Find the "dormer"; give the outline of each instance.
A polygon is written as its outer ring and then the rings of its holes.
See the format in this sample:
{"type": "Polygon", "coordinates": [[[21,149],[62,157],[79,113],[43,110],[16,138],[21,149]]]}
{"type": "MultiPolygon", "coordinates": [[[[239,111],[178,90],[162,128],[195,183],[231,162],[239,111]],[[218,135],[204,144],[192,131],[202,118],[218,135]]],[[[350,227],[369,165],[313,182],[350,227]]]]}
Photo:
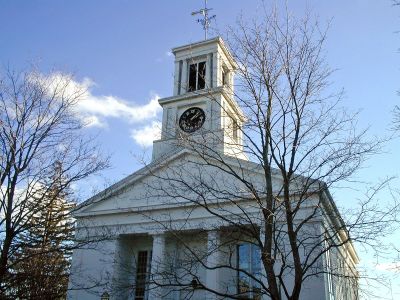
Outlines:
{"type": "Polygon", "coordinates": [[[198,141],[224,154],[246,159],[243,150],[243,137],[241,129],[245,120],[244,115],[234,99],[233,86],[234,73],[236,66],[233,58],[220,37],[207,40],[179,47],[173,48],[172,52],[175,57],[175,67],[173,96],[158,100],[163,109],[161,139],[153,142],[153,159],[157,159],[169,153],[179,147],[184,147],[183,139],[198,141]]]}

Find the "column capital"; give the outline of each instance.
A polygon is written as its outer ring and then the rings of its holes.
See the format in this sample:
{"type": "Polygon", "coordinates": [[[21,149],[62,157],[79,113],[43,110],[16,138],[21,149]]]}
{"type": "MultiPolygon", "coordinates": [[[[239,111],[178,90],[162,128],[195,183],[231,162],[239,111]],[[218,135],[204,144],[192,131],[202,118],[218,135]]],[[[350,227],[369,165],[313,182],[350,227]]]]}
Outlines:
{"type": "Polygon", "coordinates": [[[153,237],[160,236],[166,235],[165,234],[166,232],[162,230],[152,230],[154,231],[149,231],[148,234],[153,237]]]}

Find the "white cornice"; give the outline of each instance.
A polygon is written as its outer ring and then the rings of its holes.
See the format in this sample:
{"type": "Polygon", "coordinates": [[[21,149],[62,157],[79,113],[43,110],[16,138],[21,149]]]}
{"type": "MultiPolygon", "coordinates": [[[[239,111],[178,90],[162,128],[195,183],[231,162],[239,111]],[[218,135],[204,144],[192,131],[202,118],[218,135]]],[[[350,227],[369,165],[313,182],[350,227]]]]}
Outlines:
{"type": "Polygon", "coordinates": [[[226,46],[222,38],[220,37],[210,39],[206,40],[188,44],[181,46],[173,48],[172,49],[171,51],[176,55],[177,52],[179,52],[187,50],[191,50],[198,47],[204,46],[209,44],[218,43],[218,44],[231,64],[234,70],[238,67],[230,52],[226,46]]]}
{"type": "Polygon", "coordinates": [[[217,93],[222,93],[223,91],[223,87],[221,86],[222,87],[217,87],[209,89],[204,89],[191,92],[188,92],[183,94],[159,99],[158,101],[161,106],[168,103],[184,100],[190,99],[190,98],[194,99],[200,97],[204,97],[211,96],[217,93]]]}
{"type": "Polygon", "coordinates": [[[321,193],[321,201],[323,205],[325,210],[333,213],[327,215],[330,221],[338,232],[341,240],[345,242],[345,247],[350,254],[355,264],[358,264],[360,260],[357,253],[355,249],[347,228],[346,224],[341,216],[339,211],[328,188],[325,183],[321,183],[324,185],[323,193],[321,193]]]}
{"type": "Polygon", "coordinates": [[[236,113],[242,122],[246,122],[246,118],[241,108],[234,99],[229,91],[229,89],[223,86],[219,86],[214,88],[199,90],[183,94],[159,99],[158,101],[161,106],[171,103],[191,99],[195,99],[200,97],[213,98],[213,95],[218,94],[222,94],[229,103],[236,113]]]}

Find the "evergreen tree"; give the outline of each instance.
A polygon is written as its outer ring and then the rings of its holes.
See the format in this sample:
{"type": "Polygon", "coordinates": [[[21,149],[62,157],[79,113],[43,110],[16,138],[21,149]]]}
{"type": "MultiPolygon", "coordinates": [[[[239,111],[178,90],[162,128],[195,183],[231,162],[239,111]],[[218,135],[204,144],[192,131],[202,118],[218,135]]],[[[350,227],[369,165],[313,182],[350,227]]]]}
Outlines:
{"type": "Polygon", "coordinates": [[[71,249],[74,232],[74,222],[70,214],[74,204],[70,199],[70,191],[67,178],[61,176],[62,165],[59,162],[55,164],[53,175],[39,189],[38,196],[31,199],[32,212],[29,222],[29,227],[20,239],[22,245],[18,253],[14,256],[13,281],[13,292],[14,296],[20,299],[61,299],[65,298],[67,289],[70,263],[71,249]]]}

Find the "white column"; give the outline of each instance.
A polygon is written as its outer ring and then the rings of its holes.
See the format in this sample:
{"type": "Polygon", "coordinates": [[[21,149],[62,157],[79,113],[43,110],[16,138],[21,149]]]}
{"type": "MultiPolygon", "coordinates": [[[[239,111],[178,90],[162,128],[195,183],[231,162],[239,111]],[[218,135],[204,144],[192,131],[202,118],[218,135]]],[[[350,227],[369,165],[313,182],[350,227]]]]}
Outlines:
{"type": "Polygon", "coordinates": [[[94,295],[97,295],[99,300],[101,295],[105,290],[111,295],[111,299],[117,299],[114,296],[113,285],[114,281],[113,279],[115,264],[117,249],[117,241],[113,238],[97,242],[96,244],[89,243],[81,248],[78,248],[73,251],[73,256],[71,268],[71,274],[69,278],[69,290],[66,298],[70,300],[89,299],[93,299],[94,295]],[[99,285],[96,287],[90,287],[92,282],[95,282],[99,285]]]}
{"type": "Polygon", "coordinates": [[[216,87],[221,85],[221,79],[220,81],[221,74],[220,76],[221,69],[220,71],[221,65],[220,60],[220,56],[218,52],[215,52],[213,55],[213,87],[216,87]]]}
{"type": "Polygon", "coordinates": [[[165,245],[165,234],[157,234],[153,236],[153,246],[152,250],[151,269],[151,278],[149,288],[149,295],[148,299],[156,300],[158,299],[162,299],[162,288],[158,286],[162,280],[162,276],[161,271],[162,273],[164,265],[165,245]]]}
{"type": "Polygon", "coordinates": [[[165,139],[167,135],[167,131],[168,117],[168,109],[164,107],[163,109],[162,120],[162,124],[161,139],[165,139]]]}
{"type": "Polygon", "coordinates": [[[212,75],[211,68],[212,67],[211,64],[212,54],[211,53],[207,55],[206,68],[206,88],[210,88],[212,87],[212,83],[211,73],[212,75]]]}
{"type": "Polygon", "coordinates": [[[111,295],[111,299],[116,299],[127,298],[131,290],[124,288],[131,284],[130,280],[132,279],[130,276],[132,271],[129,267],[128,269],[127,266],[131,266],[133,262],[132,263],[131,248],[127,244],[125,239],[119,237],[117,241],[115,253],[114,258],[114,268],[113,283],[111,291],[106,291],[111,295]]]}
{"type": "MultiPolygon", "coordinates": [[[[218,231],[209,231],[208,234],[207,248],[208,254],[207,258],[206,283],[206,287],[213,290],[217,291],[219,286],[218,277],[218,269],[210,269],[215,267],[219,264],[220,256],[220,252],[219,248],[220,244],[220,235],[218,231]]],[[[216,295],[211,293],[207,293],[206,299],[209,300],[214,299],[218,299],[216,295]]]]}
{"type": "Polygon", "coordinates": [[[185,60],[183,60],[182,70],[181,85],[181,89],[180,94],[182,94],[186,93],[187,89],[188,81],[188,62],[186,58],[185,60]]]}
{"type": "Polygon", "coordinates": [[[175,65],[174,82],[174,89],[173,94],[174,96],[178,95],[179,91],[178,91],[180,83],[179,80],[179,61],[175,61],[175,65]]]}

